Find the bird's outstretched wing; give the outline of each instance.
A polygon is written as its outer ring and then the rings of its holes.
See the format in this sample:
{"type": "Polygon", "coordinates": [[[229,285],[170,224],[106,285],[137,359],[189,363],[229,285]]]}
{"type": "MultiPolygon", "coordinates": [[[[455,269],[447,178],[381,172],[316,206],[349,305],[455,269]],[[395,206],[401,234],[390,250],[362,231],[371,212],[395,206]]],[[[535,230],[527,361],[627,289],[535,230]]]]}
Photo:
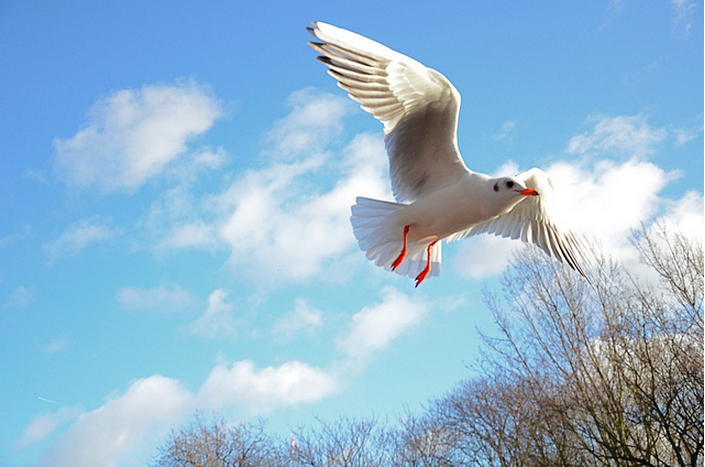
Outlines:
{"type": "Polygon", "coordinates": [[[552,208],[551,198],[553,194],[553,188],[550,180],[546,173],[536,167],[516,176],[527,187],[537,191],[540,196],[527,196],[511,210],[505,214],[476,225],[452,238],[466,237],[482,233],[488,233],[507,238],[516,239],[535,244],[551,256],[568,265],[590,280],[585,270],[585,266],[590,262],[586,253],[586,247],[580,237],[563,226],[559,219],[555,217],[556,213],[552,208]]]}
{"type": "Polygon", "coordinates": [[[338,80],[338,85],[349,93],[349,97],[361,104],[362,108],[383,123],[393,192],[399,202],[410,202],[446,186],[456,183],[468,171],[458,151],[456,134],[460,99],[459,93],[441,73],[426,67],[417,61],[358,34],[322,22],[313,22],[314,27],[307,29],[321,42],[309,42],[310,46],[323,55],[317,58],[329,67],[328,73],[338,80]]]}

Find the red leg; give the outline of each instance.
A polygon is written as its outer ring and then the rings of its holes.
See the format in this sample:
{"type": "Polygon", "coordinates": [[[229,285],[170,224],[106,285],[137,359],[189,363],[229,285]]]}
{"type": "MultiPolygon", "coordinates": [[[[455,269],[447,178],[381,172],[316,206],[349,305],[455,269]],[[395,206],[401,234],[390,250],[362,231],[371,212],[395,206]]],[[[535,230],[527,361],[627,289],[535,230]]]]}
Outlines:
{"type": "Polygon", "coordinates": [[[432,249],[436,242],[435,241],[428,245],[427,250],[427,263],[426,267],[422,270],[416,278],[416,287],[418,287],[425,279],[431,271],[431,253],[432,249]]]}
{"type": "Polygon", "coordinates": [[[400,254],[391,266],[391,270],[395,270],[403,261],[407,253],[407,239],[410,226],[406,225],[404,228],[403,239],[403,246],[400,254]]]}

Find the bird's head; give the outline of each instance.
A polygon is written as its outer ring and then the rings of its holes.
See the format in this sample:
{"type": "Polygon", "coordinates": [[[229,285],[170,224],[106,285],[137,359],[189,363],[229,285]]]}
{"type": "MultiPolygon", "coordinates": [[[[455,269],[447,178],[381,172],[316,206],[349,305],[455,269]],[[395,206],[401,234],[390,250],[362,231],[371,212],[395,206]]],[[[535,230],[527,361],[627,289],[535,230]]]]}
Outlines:
{"type": "Polygon", "coordinates": [[[521,182],[515,178],[511,177],[503,177],[501,178],[493,179],[493,191],[499,194],[512,197],[515,196],[538,196],[539,194],[536,190],[527,187],[521,182]]]}

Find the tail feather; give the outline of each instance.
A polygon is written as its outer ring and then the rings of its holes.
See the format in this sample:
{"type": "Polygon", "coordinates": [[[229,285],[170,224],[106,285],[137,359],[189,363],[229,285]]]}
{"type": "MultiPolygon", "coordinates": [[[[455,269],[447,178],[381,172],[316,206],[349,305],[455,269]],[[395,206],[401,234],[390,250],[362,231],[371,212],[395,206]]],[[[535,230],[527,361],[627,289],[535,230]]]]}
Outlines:
{"type": "MultiPolygon", "coordinates": [[[[361,197],[358,197],[351,209],[352,213],[351,220],[354,234],[360,247],[366,254],[367,258],[373,261],[375,265],[391,271],[391,266],[401,252],[403,245],[403,226],[396,225],[389,216],[398,209],[403,208],[404,204],[384,201],[361,197]]],[[[395,269],[396,273],[414,278],[425,268],[427,263],[426,244],[421,244],[408,240],[407,245],[407,255],[402,263],[395,269]]],[[[440,275],[441,255],[441,245],[439,241],[433,248],[431,254],[431,277],[440,275]]]]}

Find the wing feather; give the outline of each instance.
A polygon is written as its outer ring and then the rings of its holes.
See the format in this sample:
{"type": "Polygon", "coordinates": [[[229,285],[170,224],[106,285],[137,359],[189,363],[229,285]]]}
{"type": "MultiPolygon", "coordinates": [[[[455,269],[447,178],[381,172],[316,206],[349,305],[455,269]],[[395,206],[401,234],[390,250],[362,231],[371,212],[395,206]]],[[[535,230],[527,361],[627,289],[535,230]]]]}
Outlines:
{"type": "Polygon", "coordinates": [[[573,268],[588,279],[584,266],[588,261],[583,241],[575,234],[566,228],[557,220],[555,211],[551,210],[551,200],[553,189],[549,178],[544,172],[538,169],[532,169],[515,177],[521,181],[528,187],[539,192],[539,196],[527,196],[508,212],[495,218],[476,225],[451,238],[467,237],[483,233],[487,233],[514,239],[520,239],[525,242],[534,244],[551,256],[573,268]]]}
{"type": "Polygon", "coordinates": [[[319,40],[308,44],[322,56],[318,59],[328,67],[328,73],[335,78],[342,89],[365,110],[383,123],[393,191],[398,201],[410,202],[439,189],[456,183],[468,171],[457,149],[457,121],[460,103],[460,94],[443,75],[411,58],[358,34],[322,22],[313,22],[313,28],[307,29],[319,40]]]}

